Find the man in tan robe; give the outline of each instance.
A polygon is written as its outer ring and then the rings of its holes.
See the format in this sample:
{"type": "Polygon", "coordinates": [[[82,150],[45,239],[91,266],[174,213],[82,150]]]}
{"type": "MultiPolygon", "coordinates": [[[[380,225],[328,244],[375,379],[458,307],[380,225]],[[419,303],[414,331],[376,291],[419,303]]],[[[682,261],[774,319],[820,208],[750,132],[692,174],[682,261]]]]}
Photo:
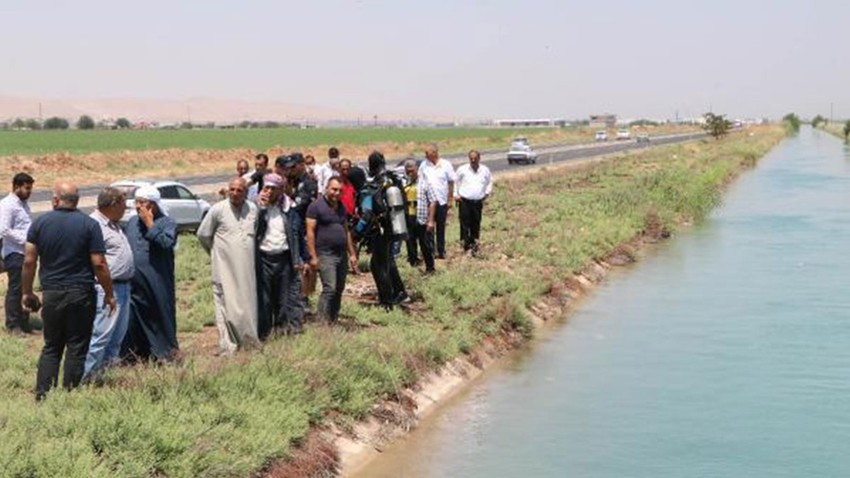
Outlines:
{"type": "Polygon", "coordinates": [[[251,347],[258,343],[257,295],[255,265],[255,226],[258,215],[257,205],[246,200],[247,186],[243,178],[235,178],[228,184],[228,200],[223,200],[212,206],[202,222],[197,232],[198,239],[207,252],[211,254],[215,313],[216,323],[219,333],[220,354],[229,355],[239,348],[251,347]]]}

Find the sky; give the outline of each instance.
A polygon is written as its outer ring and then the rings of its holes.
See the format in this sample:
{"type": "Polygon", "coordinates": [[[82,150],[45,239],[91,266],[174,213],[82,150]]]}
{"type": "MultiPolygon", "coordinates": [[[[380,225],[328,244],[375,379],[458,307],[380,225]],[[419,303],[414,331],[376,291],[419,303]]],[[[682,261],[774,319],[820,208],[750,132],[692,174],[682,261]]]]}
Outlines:
{"type": "Polygon", "coordinates": [[[44,1],[34,2],[0,0],[0,95],[33,98],[135,98],[180,99],[201,97],[298,103],[367,115],[396,114],[466,118],[583,118],[590,114],[610,112],[625,118],[666,118],[699,116],[709,110],[734,117],[780,117],[791,110],[806,118],[817,114],[850,117],[850,62],[844,50],[850,3],[845,0],[677,0],[614,1],[533,0],[513,1],[245,0],[44,1]]]}

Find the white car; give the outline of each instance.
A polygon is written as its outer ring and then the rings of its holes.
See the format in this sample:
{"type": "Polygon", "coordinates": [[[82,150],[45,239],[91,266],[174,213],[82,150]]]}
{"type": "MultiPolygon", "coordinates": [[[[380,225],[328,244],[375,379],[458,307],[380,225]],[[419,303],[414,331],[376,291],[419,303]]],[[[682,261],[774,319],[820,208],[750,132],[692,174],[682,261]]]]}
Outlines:
{"type": "Polygon", "coordinates": [[[595,140],[598,141],[607,141],[608,139],[607,131],[603,130],[602,130],[595,132],[595,140]]]}
{"type": "Polygon", "coordinates": [[[512,142],[509,150],[507,154],[507,159],[509,164],[521,163],[530,164],[536,163],[537,158],[537,154],[530,145],[526,137],[517,137],[512,142]]]}
{"type": "Polygon", "coordinates": [[[629,130],[627,129],[619,129],[616,134],[616,138],[618,141],[623,140],[627,140],[631,139],[631,134],[629,130]]]}
{"type": "Polygon", "coordinates": [[[134,195],[137,188],[144,186],[152,186],[157,188],[160,192],[162,203],[168,214],[177,224],[178,231],[191,231],[197,229],[210,208],[210,203],[199,197],[183,184],[173,181],[124,180],[113,183],[111,186],[124,192],[127,196],[127,209],[121,221],[124,225],[133,216],[137,214],[135,207],[134,195]]]}

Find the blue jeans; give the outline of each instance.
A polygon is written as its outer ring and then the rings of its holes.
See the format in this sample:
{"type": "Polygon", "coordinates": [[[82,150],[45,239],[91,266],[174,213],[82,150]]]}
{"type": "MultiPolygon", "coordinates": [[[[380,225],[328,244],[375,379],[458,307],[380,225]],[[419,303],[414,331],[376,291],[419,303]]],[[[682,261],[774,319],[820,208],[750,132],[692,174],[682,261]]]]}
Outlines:
{"type": "Polygon", "coordinates": [[[129,318],[129,306],[131,286],[129,282],[114,282],[113,287],[113,292],[117,305],[117,311],[110,315],[104,303],[105,295],[103,288],[99,285],[95,286],[96,290],[97,310],[91,339],[85,365],[85,377],[103,368],[118,357],[121,345],[127,330],[129,318]]]}

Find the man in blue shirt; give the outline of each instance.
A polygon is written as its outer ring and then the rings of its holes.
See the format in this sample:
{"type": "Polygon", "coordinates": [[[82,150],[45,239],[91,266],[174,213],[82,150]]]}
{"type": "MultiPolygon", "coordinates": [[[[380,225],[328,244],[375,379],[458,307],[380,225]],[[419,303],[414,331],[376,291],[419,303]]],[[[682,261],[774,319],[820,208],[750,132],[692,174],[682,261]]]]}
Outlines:
{"type": "Polygon", "coordinates": [[[41,301],[32,293],[36,264],[40,262],[39,275],[44,303],[42,312],[44,344],[38,364],[36,388],[36,400],[42,400],[51,388],[57,386],[60,362],[65,354],[63,385],[67,390],[76,387],[83,377],[85,361],[92,333],[96,307],[95,288],[95,275],[104,292],[104,302],[111,312],[115,310],[116,304],[112,289],[112,282],[105,256],[105,246],[99,224],[78,210],[79,191],[72,183],[58,183],[54,190],[53,210],[35,219],[28,233],[22,275],[22,306],[27,312],[41,309],[41,301]]]}
{"type": "Polygon", "coordinates": [[[27,202],[32,192],[34,180],[28,173],[19,173],[14,176],[12,183],[13,191],[0,201],[0,240],[2,240],[2,257],[8,276],[8,285],[5,301],[6,327],[10,333],[30,333],[29,315],[21,308],[21,274],[24,258],[26,236],[32,222],[30,209],[27,202]]]}

